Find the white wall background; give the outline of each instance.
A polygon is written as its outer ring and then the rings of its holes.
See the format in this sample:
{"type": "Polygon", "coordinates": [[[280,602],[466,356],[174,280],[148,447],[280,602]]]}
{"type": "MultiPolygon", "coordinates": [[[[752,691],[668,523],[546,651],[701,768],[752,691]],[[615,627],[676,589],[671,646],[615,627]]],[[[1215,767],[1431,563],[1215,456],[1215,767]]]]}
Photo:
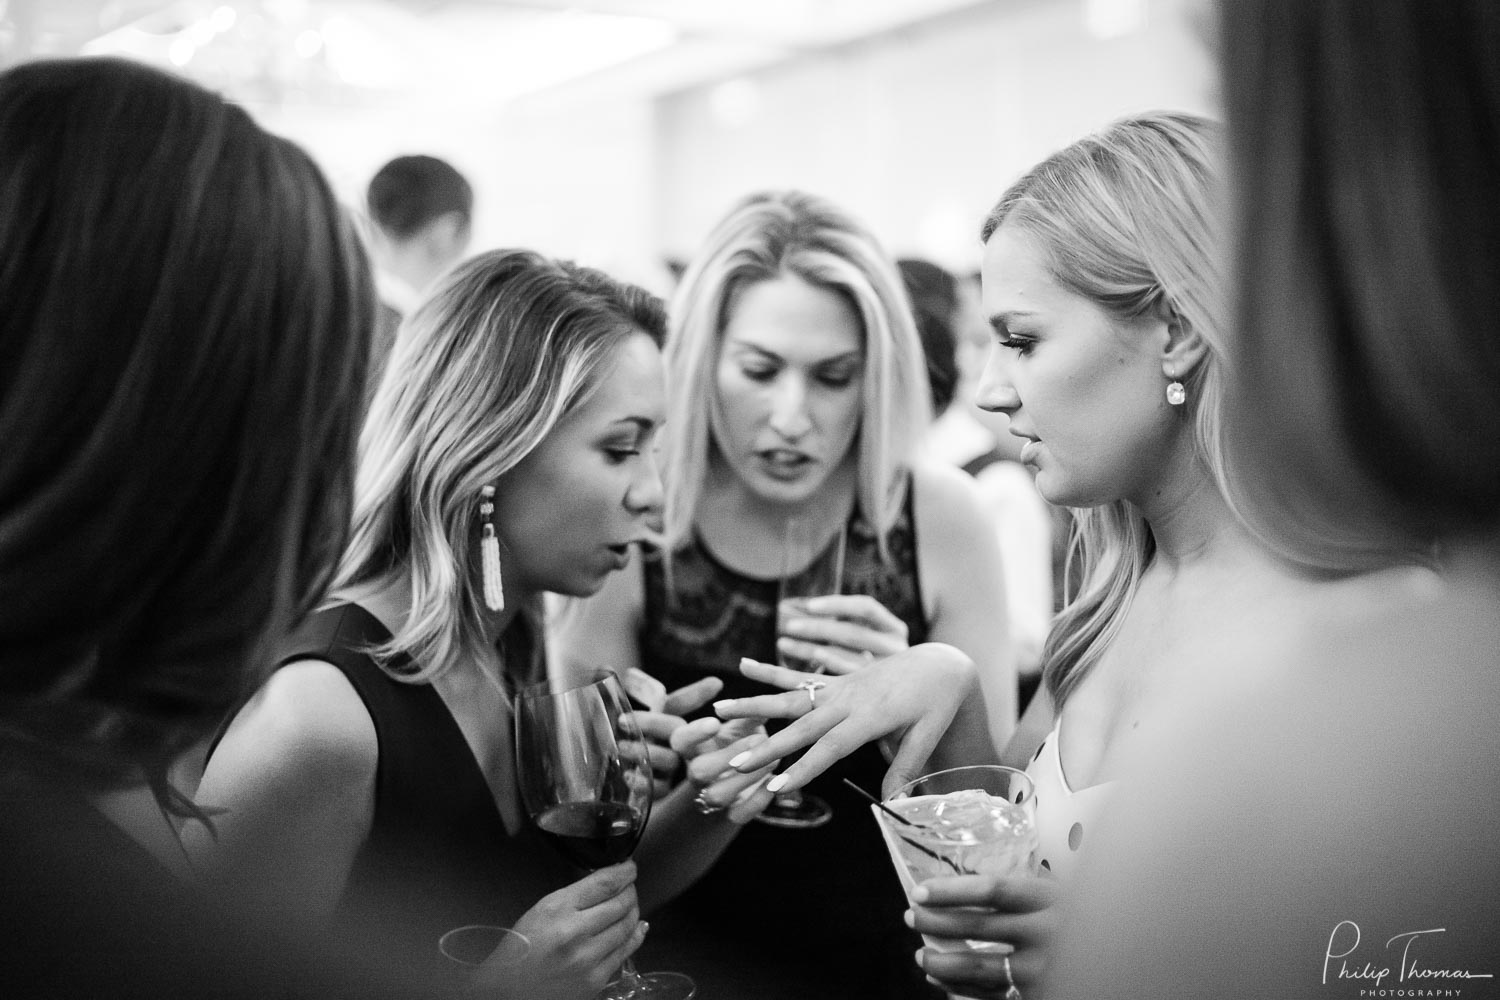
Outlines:
{"type": "Polygon", "coordinates": [[[469,176],[477,191],[475,249],[515,244],[590,263],[664,291],[663,256],[687,257],[733,200],[754,189],[792,185],[831,197],[872,225],[894,253],[925,255],[959,271],[976,267],[978,222],[1008,183],[1046,153],[1127,112],[1166,107],[1209,112],[1214,106],[1212,57],[1192,19],[1199,0],[994,0],[911,29],[834,50],[814,52],[760,71],[660,97],[614,96],[598,89],[509,102],[498,111],[478,93],[376,109],[298,107],[258,112],[267,125],[304,143],[326,168],[345,200],[358,205],[369,177],[388,157],[426,151],[449,159],[469,176]],[[1101,38],[1086,22],[1090,9],[1133,12],[1124,34],[1101,38]]]}

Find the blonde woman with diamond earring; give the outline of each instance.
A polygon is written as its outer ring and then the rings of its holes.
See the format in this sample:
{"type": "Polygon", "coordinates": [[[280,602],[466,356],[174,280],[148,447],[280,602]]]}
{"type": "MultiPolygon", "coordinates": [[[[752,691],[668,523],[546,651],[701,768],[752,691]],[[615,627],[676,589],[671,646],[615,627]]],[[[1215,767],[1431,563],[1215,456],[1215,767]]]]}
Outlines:
{"type": "MultiPolygon", "coordinates": [[[[1011,185],[983,225],[982,301],[996,341],[977,392],[980,407],[1007,415],[1043,498],[1074,509],[1076,526],[1071,558],[1081,562],[1081,585],[1054,622],[1043,649],[1044,687],[1024,716],[1004,762],[1028,768],[1037,786],[1038,872],[1006,879],[974,876],[934,880],[919,889],[909,921],[924,935],[1003,942],[1011,951],[920,952],[923,969],[953,993],[996,996],[1037,983],[1046,966],[1059,895],[1118,789],[1119,762],[1151,731],[1156,708],[1206,675],[1229,674],[1253,682],[1264,664],[1241,664],[1236,652],[1292,611],[1317,583],[1265,553],[1236,519],[1223,487],[1220,404],[1224,376],[1218,244],[1218,129],[1188,113],[1159,113],[1125,119],[1056,153],[1011,185]]],[[[725,705],[720,714],[807,717],[736,762],[747,769],[823,737],[789,773],[798,784],[847,745],[911,727],[934,711],[923,671],[942,669],[945,652],[916,648],[860,675],[833,679],[812,714],[799,692],[725,705]]],[[[779,669],[758,664],[747,671],[784,687],[795,681],[779,669]]],[[[889,788],[914,775],[897,770],[886,778],[889,788]]]]}
{"type": "MultiPolygon", "coordinates": [[[[692,785],[660,804],[636,859],[580,878],[539,838],[519,801],[511,719],[514,692],[547,670],[539,620],[543,592],[589,595],[621,567],[660,509],[661,490],[652,443],[663,419],[662,306],[653,296],[593,271],[518,250],[486,253],[456,268],[404,325],[362,433],[351,538],[334,579],[331,603],[281,646],[278,669],[224,730],[208,761],[196,802],[216,817],[217,836],[191,842],[209,877],[250,894],[287,919],[359,938],[391,937],[438,962],[437,940],[448,930],[477,923],[512,927],[531,943],[525,963],[507,973],[515,997],[570,997],[596,994],[644,938],[640,910],[701,868],[726,836],[692,807],[692,785]],[[690,846],[657,844],[685,827],[690,846]],[[636,865],[658,874],[636,883],[636,865]]],[[[725,791],[732,795],[759,776],[735,777],[725,791]]]]}
{"type": "MultiPolygon", "coordinates": [[[[914,448],[930,417],[926,372],[910,306],[895,264],[864,225],[824,199],[797,192],[767,192],[743,199],[714,227],[678,287],[666,352],[671,395],[663,455],[666,488],[664,542],[563,621],[563,642],[580,658],[640,666],[673,689],[711,676],[732,696],[766,691],[738,674],[742,656],[775,659],[779,650],[824,671],[827,683],[916,643],[938,642],[971,651],[972,661],[956,654],[941,689],[947,720],[960,713],[938,755],[956,759],[994,758],[1014,727],[1015,676],[1004,616],[1003,579],[995,536],[971,481],[956,470],[918,462],[914,448]],[[825,563],[844,551],[843,595],[818,598],[812,614],[783,623],[778,647],[777,600],[787,522],[806,525],[825,563]]],[[[832,810],[826,824],[809,828],[748,822],[719,863],[658,921],[646,962],[689,972],[706,995],[727,998],[905,998],[928,989],[905,957],[920,941],[901,924],[901,889],[866,804],[840,778],[874,789],[887,766],[879,748],[870,745],[853,755],[844,768],[808,791],[832,810]]],[[[688,733],[715,731],[713,717],[689,722],[688,733]]],[[[704,808],[718,809],[731,800],[709,791],[704,808]]],[[[805,688],[797,693],[806,705],[822,692],[805,688]]]]}

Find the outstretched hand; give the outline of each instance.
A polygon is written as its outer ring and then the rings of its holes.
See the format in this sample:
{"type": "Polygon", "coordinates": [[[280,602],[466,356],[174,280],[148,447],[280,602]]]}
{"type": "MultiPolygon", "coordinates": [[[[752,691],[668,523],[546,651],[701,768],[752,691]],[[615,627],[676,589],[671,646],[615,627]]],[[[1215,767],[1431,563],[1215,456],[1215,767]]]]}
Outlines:
{"type": "Polygon", "coordinates": [[[764,742],[733,757],[730,767],[747,774],[806,747],[807,753],[767,785],[768,791],[777,792],[799,788],[863,744],[894,733],[900,741],[882,786],[887,794],[918,776],[958,710],[978,682],[974,663],[958,649],[936,642],[913,647],[843,676],[816,676],[747,659],[741,661],[741,672],[748,678],[782,688],[784,693],[715,702],[715,711],[721,719],[789,719],[796,720],[764,742]],[[821,684],[814,695],[800,686],[811,681],[821,684]]]}

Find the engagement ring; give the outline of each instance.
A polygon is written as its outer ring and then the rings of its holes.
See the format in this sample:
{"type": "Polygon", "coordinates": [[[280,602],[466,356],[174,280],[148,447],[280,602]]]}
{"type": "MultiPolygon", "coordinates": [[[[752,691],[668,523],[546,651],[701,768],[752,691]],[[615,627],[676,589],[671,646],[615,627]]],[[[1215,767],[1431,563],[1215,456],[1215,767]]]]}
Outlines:
{"type": "Polygon", "coordinates": [[[724,810],[726,807],[722,805],[716,805],[708,801],[705,797],[704,793],[700,791],[693,801],[700,813],[705,816],[715,814],[724,810]]]}
{"type": "Polygon", "coordinates": [[[816,691],[827,686],[827,681],[816,679],[808,679],[798,684],[796,688],[807,691],[810,701],[810,709],[816,709],[816,691]]]}

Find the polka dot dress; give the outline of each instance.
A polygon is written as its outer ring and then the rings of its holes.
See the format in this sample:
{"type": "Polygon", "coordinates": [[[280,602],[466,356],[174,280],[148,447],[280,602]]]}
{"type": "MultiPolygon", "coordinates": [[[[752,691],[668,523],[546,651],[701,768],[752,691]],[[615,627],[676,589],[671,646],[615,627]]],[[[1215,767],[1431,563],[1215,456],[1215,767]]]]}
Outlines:
{"type": "Polygon", "coordinates": [[[1058,750],[1060,719],[1039,747],[1027,769],[1035,788],[1035,810],[1038,832],[1038,868],[1061,878],[1070,878],[1090,830],[1103,810],[1116,783],[1109,782],[1075,791],[1069,786],[1063,771],[1058,750]]]}

